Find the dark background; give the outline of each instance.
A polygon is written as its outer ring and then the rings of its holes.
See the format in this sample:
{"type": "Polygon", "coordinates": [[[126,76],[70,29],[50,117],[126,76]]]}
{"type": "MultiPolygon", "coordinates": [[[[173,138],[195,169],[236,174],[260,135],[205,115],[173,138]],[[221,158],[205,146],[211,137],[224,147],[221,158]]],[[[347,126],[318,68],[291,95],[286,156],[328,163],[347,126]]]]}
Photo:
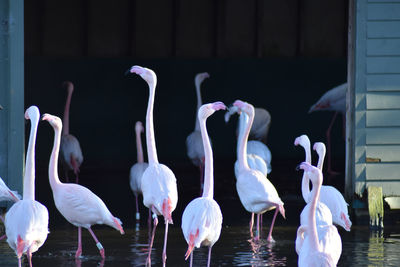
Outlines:
{"type": "MultiPolygon", "coordinates": [[[[145,121],[148,92],[147,84],[138,76],[125,76],[124,72],[133,65],[141,65],[152,69],[157,73],[158,81],[155,99],[154,118],[156,144],[160,162],[167,164],[177,176],[180,198],[177,210],[181,209],[198,193],[198,171],[186,157],[185,138],[194,129],[196,106],[194,79],[195,73],[207,71],[211,75],[202,85],[203,102],[223,101],[227,106],[239,98],[271,112],[272,122],[267,143],[273,155],[271,178],[282,198],[299,192],[301,174],[294,171],[296,164],[304,160],[304,150],[293,146],[294,138],[302,134],[308,134],[312,143],[325,140],[325,132],[333,113],[324,112],[308,114],[308,109],[325,91],[346,81],[347,73],[347,33],[348,1],[333,1],[302,0],[294,1],[230,0],[205,1],[185,0],[121,0],[117,1],[95,0],[54,1],[50,0],[25,0],[25,106],[37,105],[42,113],[49,113],[62,117],[67,92],[61,85],[63,81],[70,80],[75,84],[70,113],[70,132],[79,139],[84,155],[84,162],[81,168],[81,183],[89,187],[104,200],[113,213],[122,212],[121,219],[132,220],[134,205],[128,182],[129,167],[137,160],[134,138],[134,125],[137,120],[145,121]]],[[[209,118],[207,125],[213,143],[216,183],[216,199],[220,201],[238,201],[233,173],[236,147],[235,134],[236,118],[225,125],[222,111],[209,118]],[[222,181],[218,182],[217,174],[222,181]]],[[[48,206],[53,205],[47,181],[47,167],[53,141],[53,129],[43,121],[39,126],[36,149],[37,179],[37,198],[48,206]]],[[[333,152],[337,168],[343,175],[345,146],[342,132],[342,120],[339,116],[333,131],[333,152]]],[[[335,182],[342,187],[344,176],[335,182]]]]}

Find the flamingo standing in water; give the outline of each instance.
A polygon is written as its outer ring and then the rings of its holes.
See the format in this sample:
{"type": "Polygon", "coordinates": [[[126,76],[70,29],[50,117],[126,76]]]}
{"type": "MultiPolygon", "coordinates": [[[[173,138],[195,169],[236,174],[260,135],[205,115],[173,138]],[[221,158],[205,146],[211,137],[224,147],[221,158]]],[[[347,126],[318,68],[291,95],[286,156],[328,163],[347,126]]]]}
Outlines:
{"type": "Polygon", "coordinates": [[[321,170],[305,162],[300,165],[300,169],[303,169],[314,185],[311,192],[311,197],[309,205],[310,207],[307,214],[309,224],[300,226],[297,231],[297,239],[302,240],[299,246],[295,248],[299,250],[298,266],[336,266],[341,254],[341,248],[342,246],[340,237],[335,226],[331,225],[324,227],[325,231],[324,239],[321,240],[318,228],[321,228],[316,223],[316,219],[315,215],[323,177],[321,170]]]}
{"type": "Polygon", "coordinates": [[[144,172],[148,166],[148,163],[144,162],[143,150],[142,145],[141,137],[141,133],[144,132],[144,128],[142,122],[138,121],[137,121],[135,125],[136,140],[137,156],[137,163],[136,163],[131,167],[130,172],[130,186],[135,196],[136,202],[136,220],[140,220],[140,217],[138,201],[138,196],[142,193],[141,188],[141,180],[144,172]]]}
{"type": "Polygon", "coordinates": [[[333,117],[326,132],[327,146],[327,162],[328,160],[327,169],[327,173],[333,175],[339,174],[332,170],[331,161],[332,163],[331,154],[331,130],[334,122],[338,114],[341,113],[343,118],[343,130],[345,127],[345,123],[346,101],[346,96],[348,85],[349,84],[345,83],[331,89],[322,95],[320,99],[314,104],[310,108],[308,112],[309,113],[316,111],[334,111],[333,117]]]}
{"type": "Polygon", "coordinates": [[[31,120],[31,128],[26,156],[24,182],[23,183],[23,196],[22,200],[18,201],[10,208],[5,217],[5,230],[8,244],[16,253],[18,260],[18,266],[21,267],[21,260],[22,254],[26,253],[29,262],[29,266],[32,266],[32,253],[36,252],[44,243],[49,232],[48,227],[49,216],[47,208],[39,202],[35,200],[35,148],[37,129],[40,117],[39,109],[35,106],[30,106],[25,113],[25,118],[31,120]]]}
{"type": "MultiPolygon", "coordinates": [[[[199,167],[200,173],[200,195],[203,187],[204,165],[204,152],[198,117],[196,113],[195,130],[187,136],[186,141],[187,154],[190,159],[194,165],[199,167]]],[[[209,78],[209,74],[206,72],[202,73],[198,73],[195,77],[195,84],[197,100],[197,107],[196,111],[198,111],[202,104],[201,90],[200,92],[202,82],[207,78],[209,78]]]]}
{"type": "MultiPolygon", "coordinates": [[[[352,223],[349,218],[347,204],[343,196],[335,187],[331,186],[321,186],[320,201],[328,206],[332,214],[332,219],[334,223],[342,227],[347,231],[351,231],[350,230],[352,223]]],[[[324,143],[320,142],[316,142],[313,147],[313,148],[317,153],[319,157],[317,166],[322,172],[324,157],[325,157],[326,149],[324,143]]]]}
{"type": "MultiPolygon", "coordinates": [[[[247,141],[251,126],[254,119],[254,108],[251,104],[237,100],[236,100],[233,105],[238,107],[243,112],[247,113],[249,121],[246,124],[244,133],[240,135],[238,139],[239,145],[237,151],[237,155],[239,164],[236,186],[238,194],[242,204],[246,210],[252,213],[261,214],[267,211],[276,208],[267,239],[267,241],[273,242],[272,231],[278,210],[284,218],[285,216],[284,204],[281,200],[275,188],[269,180],[260,172],[249,167],[246,155],[247,145],[247,141]]],[[[257,232],[258,234],[257,239],[259,239],[259,223],[257,223],[257,232]]]]}
{"type": "Polygon", "coordinates": [[[202,142],[204,146],[205,158],[204,189],[201,197],[199,197],[191,201],[186,207],[182,216],[182,229],[185,239],[188,244],[188,249],[185,255],[186,259],[190,256],[190,266],[192,266],[193,254],[192,252],[195,247],[199,248],[202,245],[209,246],[208,261],[207,266],[210,266],[211,252],[212,247],[219,238],[222,225],[222,213],[218,204],[213,198],[214,191],[213,162],[213,157],[211,145],[207,131],[206,124],[206,119],[216,111],[227,108],[222,102],[213,102],[215,103],[202,105],[198,111],[198,116],[202,137],[202,142]]]}
{"type": "Polygon", "coordinates": [[[80,167],[83,161],[83,157],[81,148],[78,139],[73,135],[69,133],[69,113],[71,100],[74,87],[73,82],[67,81],[62,84],[67,88],[67,92],[68,92],[64,111],[63,122],[64,125],[61,140],[61,159],[63,164],[63,168],[65,172],[66,181],[69,182],[68,173],[69,170],[73,170],[76,178],[76,183],[80,182],[79,181],[79,177],[80,167]]]}
{"type": "MultiPolygon", "coordinates": [[[[267,177],[268,171],[267,163],[258,155],[249,153],[248,148],[247,146],[247,161],[250,168],[256,170],[260,171],[265,177],[267,177]]],[[[239,119],[239,136],[244,134],[245,129],[245,125],[248,120],[248,115],[244,112],[240,112],[239,119]]],[[[249,225],[250,225],[250,233],[251,237],[253,237],[253,233],[254,217],[254,213],[252,213],[249,225]]],[[[236,160],[234,166],[235,177],[239,176],[239,162],[240,161],[236,160]]],[[[260,224],[260,220],[262,215],[258,214],[257,216],[257,220],[258,224],[260,224]]],[[[238,141],[237,145],[237,149],[239,149],[239,147],[240,143],[238,141]]],[[[247,144],[248,146],[250,141],[248,141],[247,144]]],[[[237,110],[238,110],[236,106],[235,108],[237,110]]]]}
{"type": "Polygon", "coordinates": [[[75,255],[75,259],[81,256],[82,252],[81,231],[81,227],[88,229],[90,233],[95,241],[100,253],[101,257],[105,259],[105,252],[103,247],[95,235],[91,228],[92,225],[97,224],[105,224],[117,230],[122,234],[124,234],[121,221],[117,218],[113,216],[104,203],[100,198],[87,188],[78,184],[72,183],[62,183],[59,178],[57,165],[61,138],[62,122],[60,118],[49,114],[44,114],[42,119],[48,121],[54,130],[54,142],[49,163],[49,180],[52,191],[55,204],[56,207],[66,220],[78,228],[78,247],[75,255]]]}
{"type": "MultiPolygon", "coordinates": [[[[322,185],[320,191],[320,196],[317,207],[317,212],[316,216],[317,220],[317,225],[324,224],[332,224],[332,222],[343,227],[346,231],[350,231],[351,225],[352,224],[349,218],[347,207],[348,205],[345,201],[343,195],[335,188],[331,186],[322,185]]],[[[311,164],[311,156],[310,141],[307,135],[301,135],[295,139],[295,145],[300,145],[304,148],[306,155],[306,162],[311,164]]],[[[318,142],[314,144],[313,150],[316,150],[319,156],[317,167],[322,171],[323,162],[325,153],[325,144],[318,142]]],[[[306,203],[309,203],[310,199],[309,179],[306,172],[303,174],[302,185],[302,194],[306,203]]],[[[301,213],[301,224],[306,224],[307,216],[307,210],[301,213]]]]}
{"type": "Polygon", "coordinates": [[[175,209],[177,204],[178,198],[176,179],[174,173],[165,165],[158,162],[155,140],[153,121],[153,111],[156,85],[157,81],[156,74],[152,70],[138,66],[133,66],[129,71],[141,76],[147,83],[149,87],[149,94],[147,111],[146,116],[146,138],[147,152],[149,165],[143,174],[141,187],[143,196],[143,203],[153,214],[154,221],[153,222],[154,226],[149,246],[149,252],[146,265],[151,265],[151,251],[154,239],[156,227],[158,223],[157,215],[163,215],[165,224],[164,243],[162,257],[163,266],[166,266],[166,251],[168,232],[168,225],[173,223],[172,217],[172,213],[175,209]]]}

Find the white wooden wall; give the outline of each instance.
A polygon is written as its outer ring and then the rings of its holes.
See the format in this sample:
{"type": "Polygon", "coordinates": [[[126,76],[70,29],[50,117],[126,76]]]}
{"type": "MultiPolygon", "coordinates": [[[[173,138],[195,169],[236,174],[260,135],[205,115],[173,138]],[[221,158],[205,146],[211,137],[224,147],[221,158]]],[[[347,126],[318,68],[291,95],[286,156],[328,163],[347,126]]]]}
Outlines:
{"type": "Polygon", "coordinates": [[[354,81],[355,90],[353,107],[354,111],[354,150],[355,156],[354,161],[355,193],[361,196],[368,185],[382,186],[384,196],[400,196],[400,0],[356,0],[355,36],[355,49],[354,58],[355,62],[354,81]]]}

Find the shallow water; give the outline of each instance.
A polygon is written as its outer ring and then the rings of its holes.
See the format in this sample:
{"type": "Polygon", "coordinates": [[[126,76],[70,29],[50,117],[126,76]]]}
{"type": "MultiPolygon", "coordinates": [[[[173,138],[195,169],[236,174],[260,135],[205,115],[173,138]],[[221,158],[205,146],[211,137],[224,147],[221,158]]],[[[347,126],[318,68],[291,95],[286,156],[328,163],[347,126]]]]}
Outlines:
{"type": "MultiPolygon", "coordinates": [[[[141,225],[138,229],[132,228],[126,229],[126,234],[122,236],[115,230],[100,226],[92,227],[106,250],[106,260],[102,261],[94,242],[88,231],[83,231],[83,255],[77,262],[74,258],[77,242],[77,229],[70,226],[61,227],[64,229],[53,230],[49,235],[44,245],[33,256],[33,266],[144,266],[147,254],[148,229],[146,225],[141,225]]],[[[294,242],[297,227],[286,227],[278,226],[274,229],[273,236],[276,242],[271,244],[265,241],[268,227],[263,227],[262,238],[260,242],[249,241],[249,234],[247,225],[241,226],[224,226],[219,240],[212,248],[211,266],[297,266],[297,255],[295,251],[294,242]]],[[[398,228],[394,227],[385,228],[385,232],[371,232],[368,227],[355,226],[349,233],[339,228],[343,244],[342,254],[337,266],[400,266],[400,232],[398,228]]],[[[171,225],[169,229],[167,252],[167,266],[188,266],[189,262],[184,259],[187,246],[179,226],[171,225]]],[[[164,226],[161,222],[157,229],[152,255],[152,266],[161,266],[161,257],[163,242],[164,226]]],[[[13,252],[3,240],[0,244],[0,267],[17,266],[17,260],[13,252]]],[[[194,250],[193,266],[206,266],[208,251],[207,247],[194,250]]],[[[23,266],[28,266],[26,259],[23,266]]]]}

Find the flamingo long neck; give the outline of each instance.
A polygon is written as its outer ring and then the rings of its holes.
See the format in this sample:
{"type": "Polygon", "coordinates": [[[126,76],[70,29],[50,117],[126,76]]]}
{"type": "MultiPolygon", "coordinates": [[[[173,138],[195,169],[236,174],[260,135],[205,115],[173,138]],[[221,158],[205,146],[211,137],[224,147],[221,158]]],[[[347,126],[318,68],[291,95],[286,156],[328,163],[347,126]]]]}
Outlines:
{"type": "Polygon", "coordinates": [[[319,168],[322,172],[323,166],[325,155],[325,151],[322,151],[318,153],[319,158],[318,159],[317,168],[319,168]]]}
{"type": "Polygon", "coordinates": [[[154,82],[150,82],[149,84],[148,82],[149,88],[149,95],[147,111],[146,116],[146,137],[147,149],[148,159],[149,163],[158,163],[157,151],[156,150],[155,139],[153,121],[153,113],[154,103],[155,93],[156,83],[154,82]]]}
{"type": "Polygon", "coordinates": [[[250,131],[254,118],[254,112],[253,114],[249,116],[244,112],[242,111],[239,117],[239,134],[238,141],[237,154],[239,166],[240,169],[245,168],[245,169],[249,169],[249,167],[247,159],[247,142],[250,131]],[[240,125],[242,124],[243,126],[240,125]]]}
{"type": "Polygon", "coordinates": [[[61,183],[58,176],[58,161],[59,151],[61,139],[61,133],[60,129],[56,128],[54,128],[54,141],[52,150],[49,163],[49,168],[48,170],[49,178],[50,185],[52,189],[53,191],[57,185],[61,184],[61,183]]]}
{"type": "Polygon", "coordinates": [[[143,163],[144,161],[143,150],[141,138],[141,130],[139,129],[137,130],[136,131],[136,138],[137,154],[137,162],[139,163],[143,163]]]}
{"type": "Polygon", "coordinates": [[[72,95],[73,90],[68,90],[68,92],[65,106],[63,118],[63,126],[64,126],[62,130],[62,134],[65,135],[69,134],[69,114],[70,106],[72,95]]]}
{"type": "Polygon", "coordinates": [[[27,152],[26,157],[25,168],[25,172],[23,186],[23,200],[35,200],[35,150],[36,138],[38,123],[38,118],[34,119],[31,119],[31,126],[27,152]]]}
{"type": "Polygon", "coordinates": [[[213,198],[213,190],[214,190],[213,186],[214,182],[213,171],[213,155],[211,145],[208,134],[206,126],[206,119],[201,119],[203,120],[199,120],[201,134],[204,148],[205,156],[204,182],[203,197],[213,198]]]}
{"type": "MultiPolygon", "coordinates": [[[[198,86],[197,83],[195,84],[196,88],[197,104],[197,111],[199,110],[202,105],[202,100],[200,88],[200,83],[198,86]]],[[[200,126],[199,121],[197,114],[196,114],[195,131],[199,131],[200,130],[200,126]]]]}
{"type": "Polygon", "coordinates": [[[316,216],[315,216],[317,204],[319,197],[320,193],[321,183],[319,180],[318,183],[314,185],[313,183],[313,188],[311,192],[311,206],[309,210],[308,219],[309,223],[310,235],[310,245],[313,250],[320,251],[319,242],[317,231],[316,220],[316,216]]]}
{"type": "MultiPolygon", "coordinates": [[[[306,172],[304,172],[302,179],[302,187],[301,189],[303,198],[307,204],[310,200],[310,193],[309,178],[306,172]]],[[[306,157],[305,160],[306,162],[311,164],[311,152],[310,143],[309,140],[306,144],[302,144],[303,148],[304,148],[306,157]]]]}

